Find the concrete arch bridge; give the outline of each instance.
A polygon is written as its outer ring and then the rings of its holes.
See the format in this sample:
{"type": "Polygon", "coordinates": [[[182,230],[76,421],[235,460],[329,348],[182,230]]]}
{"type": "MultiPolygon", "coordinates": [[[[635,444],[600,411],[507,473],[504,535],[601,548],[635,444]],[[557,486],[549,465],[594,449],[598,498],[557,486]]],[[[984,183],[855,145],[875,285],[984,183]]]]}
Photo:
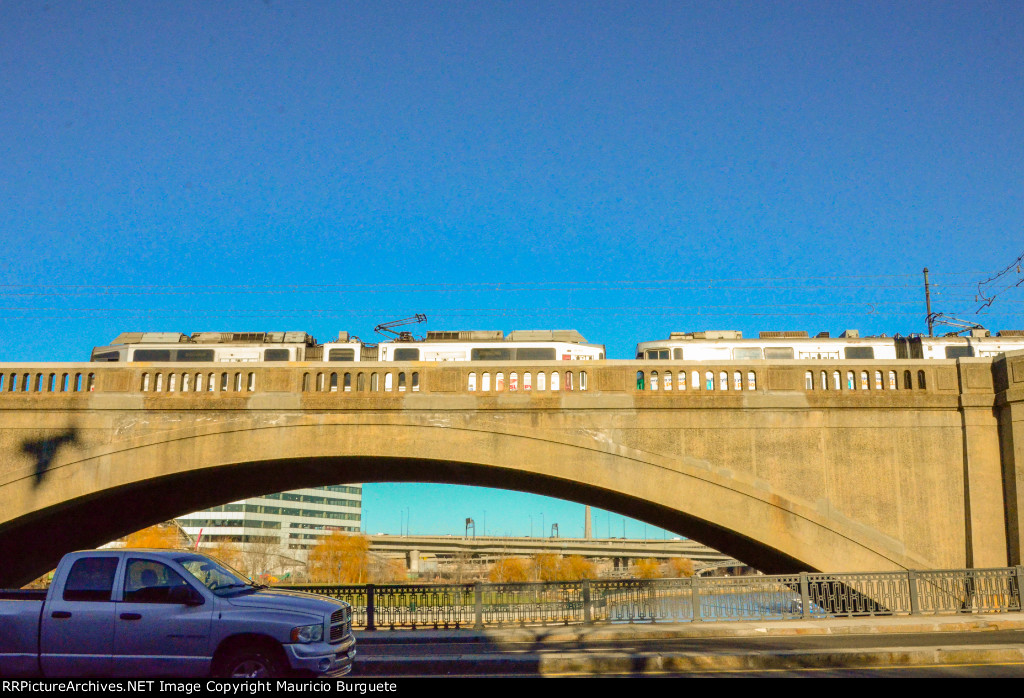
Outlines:
{"type": "Polygon", "coordinates": [[[344,482],[427,481],[498,487],[561,497],[628,515],[692,538],[766,571],[854,571],[1001,566],[1020,563],[1019,470],[1024,461],[1024,351],[993,359],[929,361],[629,362],[539,362],[535,365],[394,363],[250,364],[0,364],[0,586],[22,583],[51,568],[65,551],[94,546],[176,515],[267,492],[344,482]]]}

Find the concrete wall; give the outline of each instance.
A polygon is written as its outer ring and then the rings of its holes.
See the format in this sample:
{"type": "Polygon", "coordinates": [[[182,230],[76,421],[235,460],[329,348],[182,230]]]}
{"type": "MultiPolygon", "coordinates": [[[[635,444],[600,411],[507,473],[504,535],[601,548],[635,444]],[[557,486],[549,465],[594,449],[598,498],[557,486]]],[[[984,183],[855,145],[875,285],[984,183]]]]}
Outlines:
{"type": "Polygon", "coordinates": [[[525,392],[523,365],[321,364],[280,367],[213,364],[189,368],[189,392],[182,392],[182,365],[0,365],[0,560],[0,583],[13,583],[45,569],[67,549],[88,547],[172,516],[260,493],[341,482],[430,481],[484,485],[541,493],[599,506],[669,528],[767,571],[853,571],[1000,566],[1019,563],[1019,498],[1024,492],[1015,463],[1024,462],[1021,406],[1024,389],[1024,351],[997,361],[731,362],[697,366],[683,362],[553,362],[530,365],[533,389],[525,392]],[[571,372],[574,390],[537,390],[536,373],[571,372]],[[512,368],[517,372],[518,391],[508,390],[512,368]],[[491,391],[481,391],[484,372],[490,373],[491,391]],[[204,376],[203,392],[194,391],[196,373],[204,376]],[[498,372],[504,373],[504,391],[494,390],[498,372]],[[665,371],[673,373],[672,390],[664,390],[665,371]],[[687,373],[686,391],[676,381],[681,369],[687,373]],[[338,391],[331,392],[330,373],[338,373],[338,391]],[[659,390],[651,390],[652,371],[658,371],[659,390]],[[637,389],[637,371],[644,371],[644,390],[637,389]],[[713,371],[712,391],[707,389],[704,372],[713,371]],[[840,390],[834,390],[833,371],[840,371],[840,390]],[[392,373],[391,392],[384,390],[387,372],[392,373]]]}

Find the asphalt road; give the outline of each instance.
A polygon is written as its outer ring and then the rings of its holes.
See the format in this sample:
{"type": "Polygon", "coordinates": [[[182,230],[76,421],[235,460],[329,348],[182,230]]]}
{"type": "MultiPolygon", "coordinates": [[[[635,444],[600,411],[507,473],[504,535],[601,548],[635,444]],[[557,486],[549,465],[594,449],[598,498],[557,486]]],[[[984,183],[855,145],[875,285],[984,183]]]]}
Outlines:
{"type": "Polygon", "coordinates": [[[617,632],[611,637],[597,633],[559,639],[558,633],[532,632],[484,633],[475,631],[359,633],[358,656],[353,676],[433,676],[437,677],[570,676],[927,676],[1024,676],[1024,618],[1018,623],[1003,623],[1006,627],[950,625],[942,631],[908,631],[886,624],[838,625],[825,631],[820,625],[804,635],[800,626],[731,628],[728,636],[696,637],[689,634],[697,629],[683,628],[676,637],[661,627],[617,632]]]}

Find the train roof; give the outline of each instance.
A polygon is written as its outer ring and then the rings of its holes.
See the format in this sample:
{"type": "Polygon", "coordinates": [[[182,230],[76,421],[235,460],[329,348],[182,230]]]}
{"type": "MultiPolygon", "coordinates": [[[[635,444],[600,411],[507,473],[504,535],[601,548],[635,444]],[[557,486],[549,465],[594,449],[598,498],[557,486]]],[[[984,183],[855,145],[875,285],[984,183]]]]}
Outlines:
{"type": "Polygon", "coordinates": [[[425,341],[430,342],[485,342],[490,341],[497,342],[501,341],[516,342],[562,342],[586,344],[587,340],[576,330],[515,330],[506,335],[500,330],[480,330],[428,331],[425,341]]]}
{"type": "MultiPolygon", "coordinates": [[[[672,331],[668,341],[725,340],[744,340],[742,332],[735,330],[706,330],[686,332],[672,331]]],[[[989,338],[993,336],[991,331],[981,328],[970,330],[968,337],[953,333],[942,336],[927,338],[919,334],[911,334],[906,337],[911,339],[948,340],[958,340],[989,338]]],[[[757,339],[763,340],[794,339],[812,339],[808,331],[798,330],[783,330],[779,331],[759,331],[757,339]]],[[[838,339],[888,339],[901,338],[898,334],[891,338],[884,334],[862,337],[857,329],[848,329],[838,335],[838,339]]],[[[1024,330],[1000,330],[994,336],[1003,338],[1024,337],[1024,330]]],[[[813,339],[829,339],[832,335],[828,331],[816,333],[813,339]]],[[[754,338],[747,338],[749,342],[754,338]]]]}
{"type": "Polygon", "coordinates": [[[119,334],[110,344],[114,345],[135,344],[170,344],[187,343],[210,344],[303,344],[310,346],[316,345],[316,340],[306,332],[286,331],[282,332],[197,332],[190,336],[183,333],[159,332],[127,332],[119,334]]]}

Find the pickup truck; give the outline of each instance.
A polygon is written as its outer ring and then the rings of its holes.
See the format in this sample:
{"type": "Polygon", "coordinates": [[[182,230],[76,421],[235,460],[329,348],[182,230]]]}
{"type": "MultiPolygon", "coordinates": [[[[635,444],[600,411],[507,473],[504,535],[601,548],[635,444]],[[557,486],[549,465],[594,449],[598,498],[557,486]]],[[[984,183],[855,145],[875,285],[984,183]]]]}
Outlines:
{"type": "Polygon", "coordinates": [[[351,607],[345,602],[311,594],[271,589],[254,583],[214,559],[198,553],[166,550],[113,549],[70,553],[61,560],[48,590],[0,590],[0,676],[63,677],[105,676],[128,677],[271,677],[296,675],[334,677],[350,672],[355,654],[351,607]]]}

